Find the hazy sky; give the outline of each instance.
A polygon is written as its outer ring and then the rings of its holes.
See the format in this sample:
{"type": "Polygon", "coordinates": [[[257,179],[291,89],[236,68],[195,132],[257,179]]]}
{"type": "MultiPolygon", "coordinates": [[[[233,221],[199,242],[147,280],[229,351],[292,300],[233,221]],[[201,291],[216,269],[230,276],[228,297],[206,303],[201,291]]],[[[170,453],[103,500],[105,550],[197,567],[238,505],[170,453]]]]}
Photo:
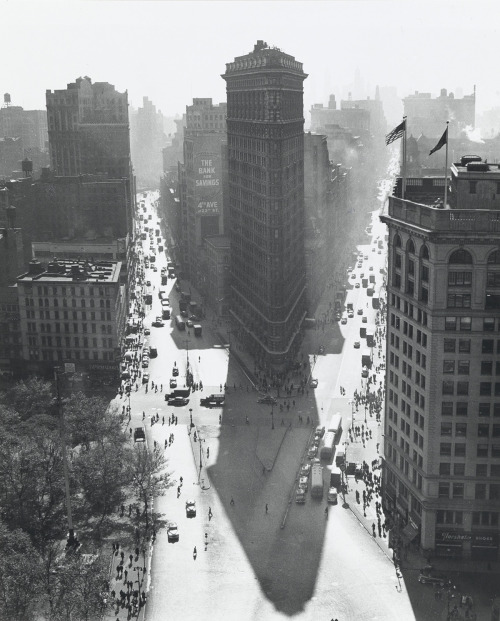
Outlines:
{"type": "Polygon", "coordinates": [[[2,29],[1,42],[0,95],[9,91],[13,103],[28,109],[45,109],[45,90],[63,89],[78,77],[88,75],[94,81],[109,81],[120,91],[128,90],[130,103],[137,108],[146,94],[165,115],[181,114],[194,97],[212,97],[214,102],[225,101],[225,83],[220,76],[225,70],[225,63],[251,51],[257,39],[262,39],[300,60],[309,76],[305,82],[305,117],[312,103],[327,103],[329,93],[335,93],[338,100],[348,92],[343,87],[353,83],[356,68],[367,86],[367,94],[374,96],[375,85],[395,85],[401,98],[417,90],[438,95],[441,87],[453,91],[460,86],[467,95],[477,86],[477,111],[500,105],[500,87],[498,75],[500,4],[496,1],[360,1],[209,1],[100,1],[0,0],[2,29]]]}

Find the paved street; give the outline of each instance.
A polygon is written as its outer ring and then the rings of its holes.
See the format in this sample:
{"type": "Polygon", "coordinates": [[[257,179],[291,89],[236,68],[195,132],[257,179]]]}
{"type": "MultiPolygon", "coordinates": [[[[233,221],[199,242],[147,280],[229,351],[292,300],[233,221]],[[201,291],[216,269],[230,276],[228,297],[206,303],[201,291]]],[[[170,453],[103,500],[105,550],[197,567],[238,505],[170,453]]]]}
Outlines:
{"type": "MultiPolygon", "coordinates": [[[[302,348],[305,371],[318,380],[318,387],[292,399],[280,397],[281,406],[287,401],[291,408],[257,404],[258,394],[236,360],[236,354],[252,372],[252,364],[233,336],[231,356],[224,344],[232,339],[225,324],[217,325],[212,315],[203,320],[203,337],[194,337],[192,330],[180,332],[170,320],[161,328],[151,327],[150,345],[158,349],[158,357],[149,361],[150,380],[164,386],[156,392],[142,385],[131,394],[132,426],[141,425],[144,411],[148,442],[163,445],[173,433],[173,442],[164,450],[175,485],[156,501],[156,509],[179,527],[179,542],[168,543],[166,529],[159,532],[154,546],[148,583],[147,620],[179,619],[270,620],[292,617],[299,619],[380,620],[445,619],[445,604],[434,600],[433,591],[417,583],[419,561],[398,580],[386,538],[374,538],[370,528],[377,518],[373,502],[365,509],[356,503],[356,489],[361,493],[365,485],[349,476],[346,502],[331,507],[325,518],[326,494],[321,502],[307,494],[306,505],[296,505],[293,495],[298,472],[316,424],[327,425],[333,413],[342,413],[344,431],[341,442],[346,442],[353,412],[355,425],[364,425],[373,435],[363,443],[360,437],[346,445],[347,461],[371,463],[376,457],[382,428],[360,404],[357,413],[351,399],[356,389],[360,394],[366,389],[361,374],[361,349],[354,348],[354,341],[360,341],[360,326],[375,324],[375,313],[365,287],[354,287],[363,274],[375,274],[375,295],[382,294],[384,254],[378,252],[377,238],[383,238],[384,231],[376,212],[372,213],[372,235],[357,251],[368,257],[359,268],[354,254],[350,262],[355,278],[343,274],[348,286],[346,302],[353,303],[354,316],[345,323],[329,322],[307,331],[302,348]],[[195,382],[203,381],[203,391],[192,392],[185,407],[169,408],[163,399],[174,364],[179,369],[178,386],[183,386],[188,362],[195,382]],[[200,406],[199,398],[222,390],[227,383],[225,407],[209,409],[200,406]],[[197,517],[186,517],[185,501],[189,499],[196,501],[197,517]],[[167,424],[171,413],[178,417],[178,425],[167,424]],[[159,413],[159,421],[151,426],[151,417],[159,413]],[[322,344],[325,355],[317,355],[322,344]]],[[[159,275],[166,257],[159,255],[156,262],[158,271],[145,270],[154,287],[153,306],[143,321],[147,328],[161,311],[158,297],[159,275]]],[[[179,296],[169,279],[168,288],[173,318],[177,313],[179,296]]],[[[327,293],[315,317],[328,316],[332,292],[327,293]]],[[[374,367],[382,361],[383,352],[374,347],[374,367]]]]}

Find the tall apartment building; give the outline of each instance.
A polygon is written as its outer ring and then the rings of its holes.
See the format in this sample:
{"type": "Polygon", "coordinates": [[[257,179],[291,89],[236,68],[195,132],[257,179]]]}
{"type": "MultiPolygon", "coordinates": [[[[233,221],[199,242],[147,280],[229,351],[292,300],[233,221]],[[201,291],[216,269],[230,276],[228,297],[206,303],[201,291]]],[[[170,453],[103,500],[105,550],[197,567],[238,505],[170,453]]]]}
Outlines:
{"type": "Polygon", "coordinates": [[[130,149],[128,107],[128,93],[118,93],[114,86],[106,82],[97,82],[93,84],[90,78],[85,77],[68,84],[66,90],[46,91],[46,99],[48,122],[48,130],[52,168],[58,176],[69,176],[81,174],[107,173],[110,178],[130,178],[130,149]]]}
{"type": "Polygon", "coordinates": [[[40,373],[50,373],[56,363],[74,362],[80,370],[85,371],[91,379],[98,379],[106,376],[118,380],[120,346],[123,337],[127,312],[125,290],[119,279],[121,262],[55,261],[49,263],[46,269],[34,259],[30,264],[28,272],[19,276],[17,282],[21,323],[23,357],[27,364],[27,369],[40,373]]]}
{"type": "Polygon", "coordinates": [[[389,228],[389,264],[387,290],[386,400],[385,415],[383,489],[385,507],[392,512],[397,526],[393,534],[420,544],[421,549],[440,556],[498,560],[500,495],[500,166],[486,163],[468,155],[452,166],[448,206],[443,208],[444,179],[440,177],[408,178],[405,200],[401,199],[401,179],[388,203],[388,212],[380,216],[389,228]]]}
{"type": "Polygon", "coordinates": [[[225,234],[227,211],[224,200],[227,195],[227,145],[226,122],[227,104],[214,105],[211,98],[194,98],[192,105],[186,107],[186,126],[184,131],[183,156],[183,164],[179,164],[179,191],[181,218],[181,238],[179,245],[182,252],[182,271],[197,287],[203,290],[206,279],[206,262],[203,256],[204,239],[225,234]]]}
{"type": "Polygon", "coordinates": [[[475,126],[475,103],[476,97],[474,88],[473,94],[467,95],[462,98],[455,97],[452,92],[448,93],[446,89],[442,89],[438,97],[432,98],[431,93],[422,93],[416,92],[403,99],[404,113],[407,117],[407,131],[417,138],[422,134],[428,137],[437,137],[442,135],[447,121],[449,121],[449,138],[457,138],[465,128],[475,126]]]}
{"type": "Polygon", "coordinates": [[[131,110],[130,119],[131,151],[135,174],[141,187],[157,186],[163,169],[162,150],[166,143],[166,138],[163,127],[164,123],[164,116],[147,97],[143,96],[143,106],[135,110],[131,110]]]}
{"type": "Polygon", "coordinates": [[[280,50],[258,40],[252,52],[226,64],[227,110],[231,266],[231,313],[239,330],[245,337],[249,349],[258,357],[270,363],[282,365],[295,353],[306,304],[304,242],[304,146],[303,81],[307,76],[303,71],[302,64],[280,50]]]}

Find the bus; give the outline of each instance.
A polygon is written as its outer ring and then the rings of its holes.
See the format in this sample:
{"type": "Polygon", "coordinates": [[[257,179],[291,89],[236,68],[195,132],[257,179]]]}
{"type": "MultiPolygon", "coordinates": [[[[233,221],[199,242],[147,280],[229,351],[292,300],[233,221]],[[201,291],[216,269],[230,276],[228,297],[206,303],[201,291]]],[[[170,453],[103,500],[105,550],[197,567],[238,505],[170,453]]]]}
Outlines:
{"type": "Polygon", "coordinates": [[[181,315],[177,315],[175,319],[176,325],[179,330],[185,330],[186,325],[184,319],[181,315]]]}
{"type": "Polygon", "coordinates": [[[325,433],[323,440],[323,444],[320,450],[320,460],[330,461],[332,460],[335,446],[335,442],[336,436],[331,430],[325,433]]]}
{"type": "Polygon", "coordinates": [[[362,366],[365,367],[370,368],[372,365],[372,354],[371,349],[368,348],[363,351],[362,356],[362,366]]]}
{"type": "Polygon", "coordinates": [[[318,464],[313,464],[311,471],[311,497],[322,498],[323,496],[323,470],[322,466],[318,464]]]}
{"type": "Polygon", "coordinates": [[[374,333],[375,335],[375,330],[374,326],[370,325],[371,326],[367,326],[366,333],[366,338],[367,346],[372,348],[375,344],[374,333]]]}
{"type": "Polygon", "coordinates": [[[340,413],[336,413],[336,414],[332,416],[327,432],[329,433],[333,433],[335,438],[335,442],[338,441],[342,433],[342,417],[340,413]]]}

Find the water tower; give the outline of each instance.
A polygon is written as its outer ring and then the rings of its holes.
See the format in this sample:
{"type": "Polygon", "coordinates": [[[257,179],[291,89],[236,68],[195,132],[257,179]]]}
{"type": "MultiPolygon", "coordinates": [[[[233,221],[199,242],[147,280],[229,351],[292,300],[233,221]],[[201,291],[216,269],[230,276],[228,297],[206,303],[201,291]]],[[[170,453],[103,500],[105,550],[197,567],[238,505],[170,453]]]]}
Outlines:
{"type": "Polygon", "coordinates": [[[4,102],[3,107],[9,107],[11,103],[11,97],[9,93],[5,93],[4,96],[4,102]]]}

